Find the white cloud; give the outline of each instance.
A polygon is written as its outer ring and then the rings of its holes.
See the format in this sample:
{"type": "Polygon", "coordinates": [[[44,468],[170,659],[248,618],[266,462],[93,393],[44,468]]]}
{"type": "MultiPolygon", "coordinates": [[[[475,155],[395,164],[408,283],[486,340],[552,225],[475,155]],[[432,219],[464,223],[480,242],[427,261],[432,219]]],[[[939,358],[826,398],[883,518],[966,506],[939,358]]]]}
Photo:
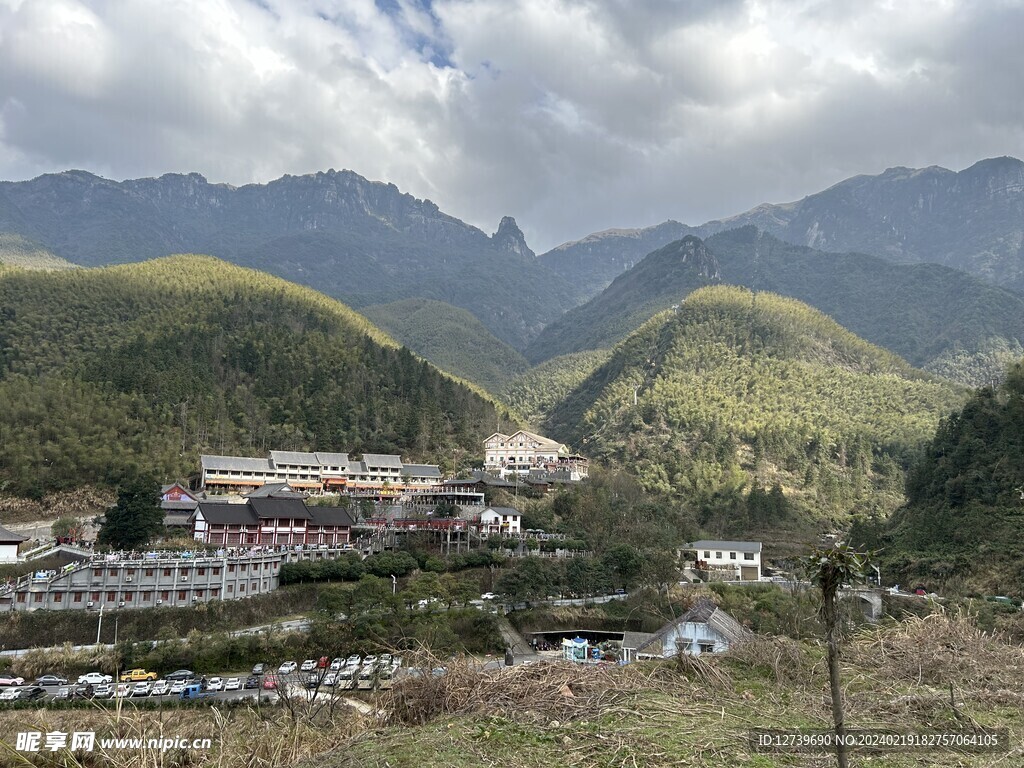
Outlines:
{"type": "Polygon", "coordinates": [[[491,231],[502,214],[515,215],[536,249],[604,227],[652,224],[669,216],[692,223],[737,212],[760,202],[795,199],[855,173],[875,173],[890,165],[966,165],[982,157],[1019,152],[1024,120],[1019,74],[1024,64],[1019,38],[1024,12],[1020,2],[776,0],[662,2],[627,0],[309,0],[195,0],[172,3],[88,0],[0,1],[0,178],[20,178],[76,166],[119,178],[196,170],[219,182],[267,181],[282,174],[346,167],[437,202],[445,210],[491,231]]]}

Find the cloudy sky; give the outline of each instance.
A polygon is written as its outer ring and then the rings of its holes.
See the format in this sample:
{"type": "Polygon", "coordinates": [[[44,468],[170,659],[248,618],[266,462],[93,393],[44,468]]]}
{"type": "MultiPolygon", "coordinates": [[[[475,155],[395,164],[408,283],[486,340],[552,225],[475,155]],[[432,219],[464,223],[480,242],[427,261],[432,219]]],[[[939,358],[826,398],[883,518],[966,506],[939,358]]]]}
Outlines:
{"type": "Polygon", "coordinates": [[[935,164],[959,170],[986,156],[1024,155],[1023,0],[356,0],[0,0],[0,179],[20,179],[76,167],[116,179],[192,171],[233,185],[343,167],[436,202],[442,209],[492,233],[502,215],[514,215],[537,251],[603,228],[650,225],[670,218],[693,224],[745,210],[761,202],[798,199],[851,175],[935,164]]]}

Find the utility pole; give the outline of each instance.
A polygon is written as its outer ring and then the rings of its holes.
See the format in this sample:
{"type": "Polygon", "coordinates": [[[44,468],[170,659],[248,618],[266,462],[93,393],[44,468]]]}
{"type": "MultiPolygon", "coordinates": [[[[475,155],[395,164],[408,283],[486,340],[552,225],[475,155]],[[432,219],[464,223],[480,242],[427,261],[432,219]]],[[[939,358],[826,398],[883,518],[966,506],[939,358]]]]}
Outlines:
{"type": "Polygon", "coordinates": [[[397,591],[397,579],[396,577],[393,573],[391,576],[393,584],[393,595],[396,595],[397,591]]]}
{"type": "Polygon", "coordinates": [[[100,607],[98,626],[97,631],[96,644],[98,648],[100,641],[100,634],[102,626],[103,611],[104,607],[101,603],[101,609],[100,607]]]}

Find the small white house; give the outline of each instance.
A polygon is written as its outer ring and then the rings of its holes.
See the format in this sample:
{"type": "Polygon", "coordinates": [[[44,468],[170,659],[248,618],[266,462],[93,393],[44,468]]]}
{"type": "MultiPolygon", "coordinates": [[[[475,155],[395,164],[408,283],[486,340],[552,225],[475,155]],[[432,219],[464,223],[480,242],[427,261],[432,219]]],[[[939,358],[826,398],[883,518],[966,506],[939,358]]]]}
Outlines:
{"type": "Polygon", "coordinates": [[[708,598],[699,598],[690,610],[677,619],[669,623],[648,639],[637,644],[636,657],[655,656],[669,658],[681,653],[693,654],[725,652],[731,645],[749,636],[750,632],[708,598]]]}
{"type": "Polygon", "coordinates": [[[0,526],[0,563],[14,563],[18,561],[18,549],[20,544],[27,540],[27,537],[20,535],[0,526]]]}
{"type": "Polygon", "coordinates": [[[484,534],[498,534],[519,535],[521,531],[521,515],[519,511],[513,508],[501,507],[488,507],[479,515],[479,531],[484,534]]]}
{"type": "Polygon", "coordinates": [[[679,551],[684,559],[695,560],[695,570],[707,574],[708,580],[727,580],[758,581],[762,580],[762,542],[706,540],[700,540],[686,545],[679,551]]]}

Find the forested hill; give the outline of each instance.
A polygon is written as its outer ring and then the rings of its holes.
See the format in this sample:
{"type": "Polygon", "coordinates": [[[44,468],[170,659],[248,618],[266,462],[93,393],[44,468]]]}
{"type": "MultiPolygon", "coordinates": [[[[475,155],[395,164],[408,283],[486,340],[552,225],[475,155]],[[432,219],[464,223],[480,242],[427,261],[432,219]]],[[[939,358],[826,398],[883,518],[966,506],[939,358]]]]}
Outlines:
{"type": "Polygon", "coordinates": [[[893,516],[884,536],[863,542],[882,550],[891,578],[908,584],[922,580],[929,588],[954,591],[977,590],[985,593],[1020,596],[1024,578],[1024,378],[1024,363],[1015,365],[1000,387],[980,389],[961,410],[942,421],[921,460],[910,470],[907,485],[908,505],[893,516]]]}
{"type": "MultiPolygon", "coordinates": [[[[973,387],[999,380],[1009,364],[1024,355],[1024,297],[965,273],[935,264],[899,265],[865,254],[833,254],[791,244],[749,226],[712,236],[705,241],[706,261],[714,261],[716,278],[724,283],[769,291],[799,299],[823,311],[849,330],[904,357],[911,363],[973,387]]],[[[603,293],[567,314],[546,329],[529,345],[527,356],[537,361],[552,355],[613,345],[657,312],[676,304],[695,288],[712,281],[681,269],[676,261],[665,257],[683,244],[700,242],[691,236],[656,251],[615,280],[603,293]]]]}
{"type": "Polygon", "coordinates": [[[888,512],[903,501],[903,469],[909,457],[932,433],[940,418],[963,402],[963,392],[910,367],[903,360],[856,337],[819,312],[795,300],[733,287],[715,286],[693,292],[678,309],[659,314],[614,349],[611,357],[561,402],[544,425],[548,431],[585,446],[588,453],[629,469],[650,489],[676,494],[700,506],[707,528],[726,534],[798,525],[800,519],[823,516],[840,519],[852,512],[888,512]],[[751,491],[777,486],[774,505],[747,504],[751,491]]]}
{"type": "Polygon", "coordinates": [[[505,217],[492,236],[440,211],[436,204],[403,193],[392,184],[373,182],[351,171],[329,171],[237,187],[209,182],[199,174],[175,174],[117,182],[82,171],[47,174],[25,182],[0,182],[0,232],[20,235],[73,262],[89,266],[135,261],[177,253],[205,253],[307,285],[356,307],[414,297],[444,301],[468,309],[500,339],[518,347],[577,301],[569,282],[539,263],[513,219],[505,217]]]}
{"type": "Polygon", "coordinates": [[[618,277],[599,296],[567,313],[542,331],[531,343],[526,351],[527,358],[536,363],[561,355],[585,350],[609,347],[626,336],[657,312],[676,304],[692,290],[719,281],[719,264],[699,238],[687,236],[650,253],[636,265],[618,277]]]}
{"type": "Polygon", "coordinates": [[[456,447],[475,454],[483,437],[505,424],[493,403],[401,348],[357,313],[314,291],[207,257],[177,256],[133,265],[46,273],[10,269],[0,273],[0,482],[7,493],[34,495],[87,482],[112,483],[132,467],[151,469],[170,477],[194,473],[200,451],[261,456],[269,449],[395,452],[416,460],[438,462],[456,447]]]}

